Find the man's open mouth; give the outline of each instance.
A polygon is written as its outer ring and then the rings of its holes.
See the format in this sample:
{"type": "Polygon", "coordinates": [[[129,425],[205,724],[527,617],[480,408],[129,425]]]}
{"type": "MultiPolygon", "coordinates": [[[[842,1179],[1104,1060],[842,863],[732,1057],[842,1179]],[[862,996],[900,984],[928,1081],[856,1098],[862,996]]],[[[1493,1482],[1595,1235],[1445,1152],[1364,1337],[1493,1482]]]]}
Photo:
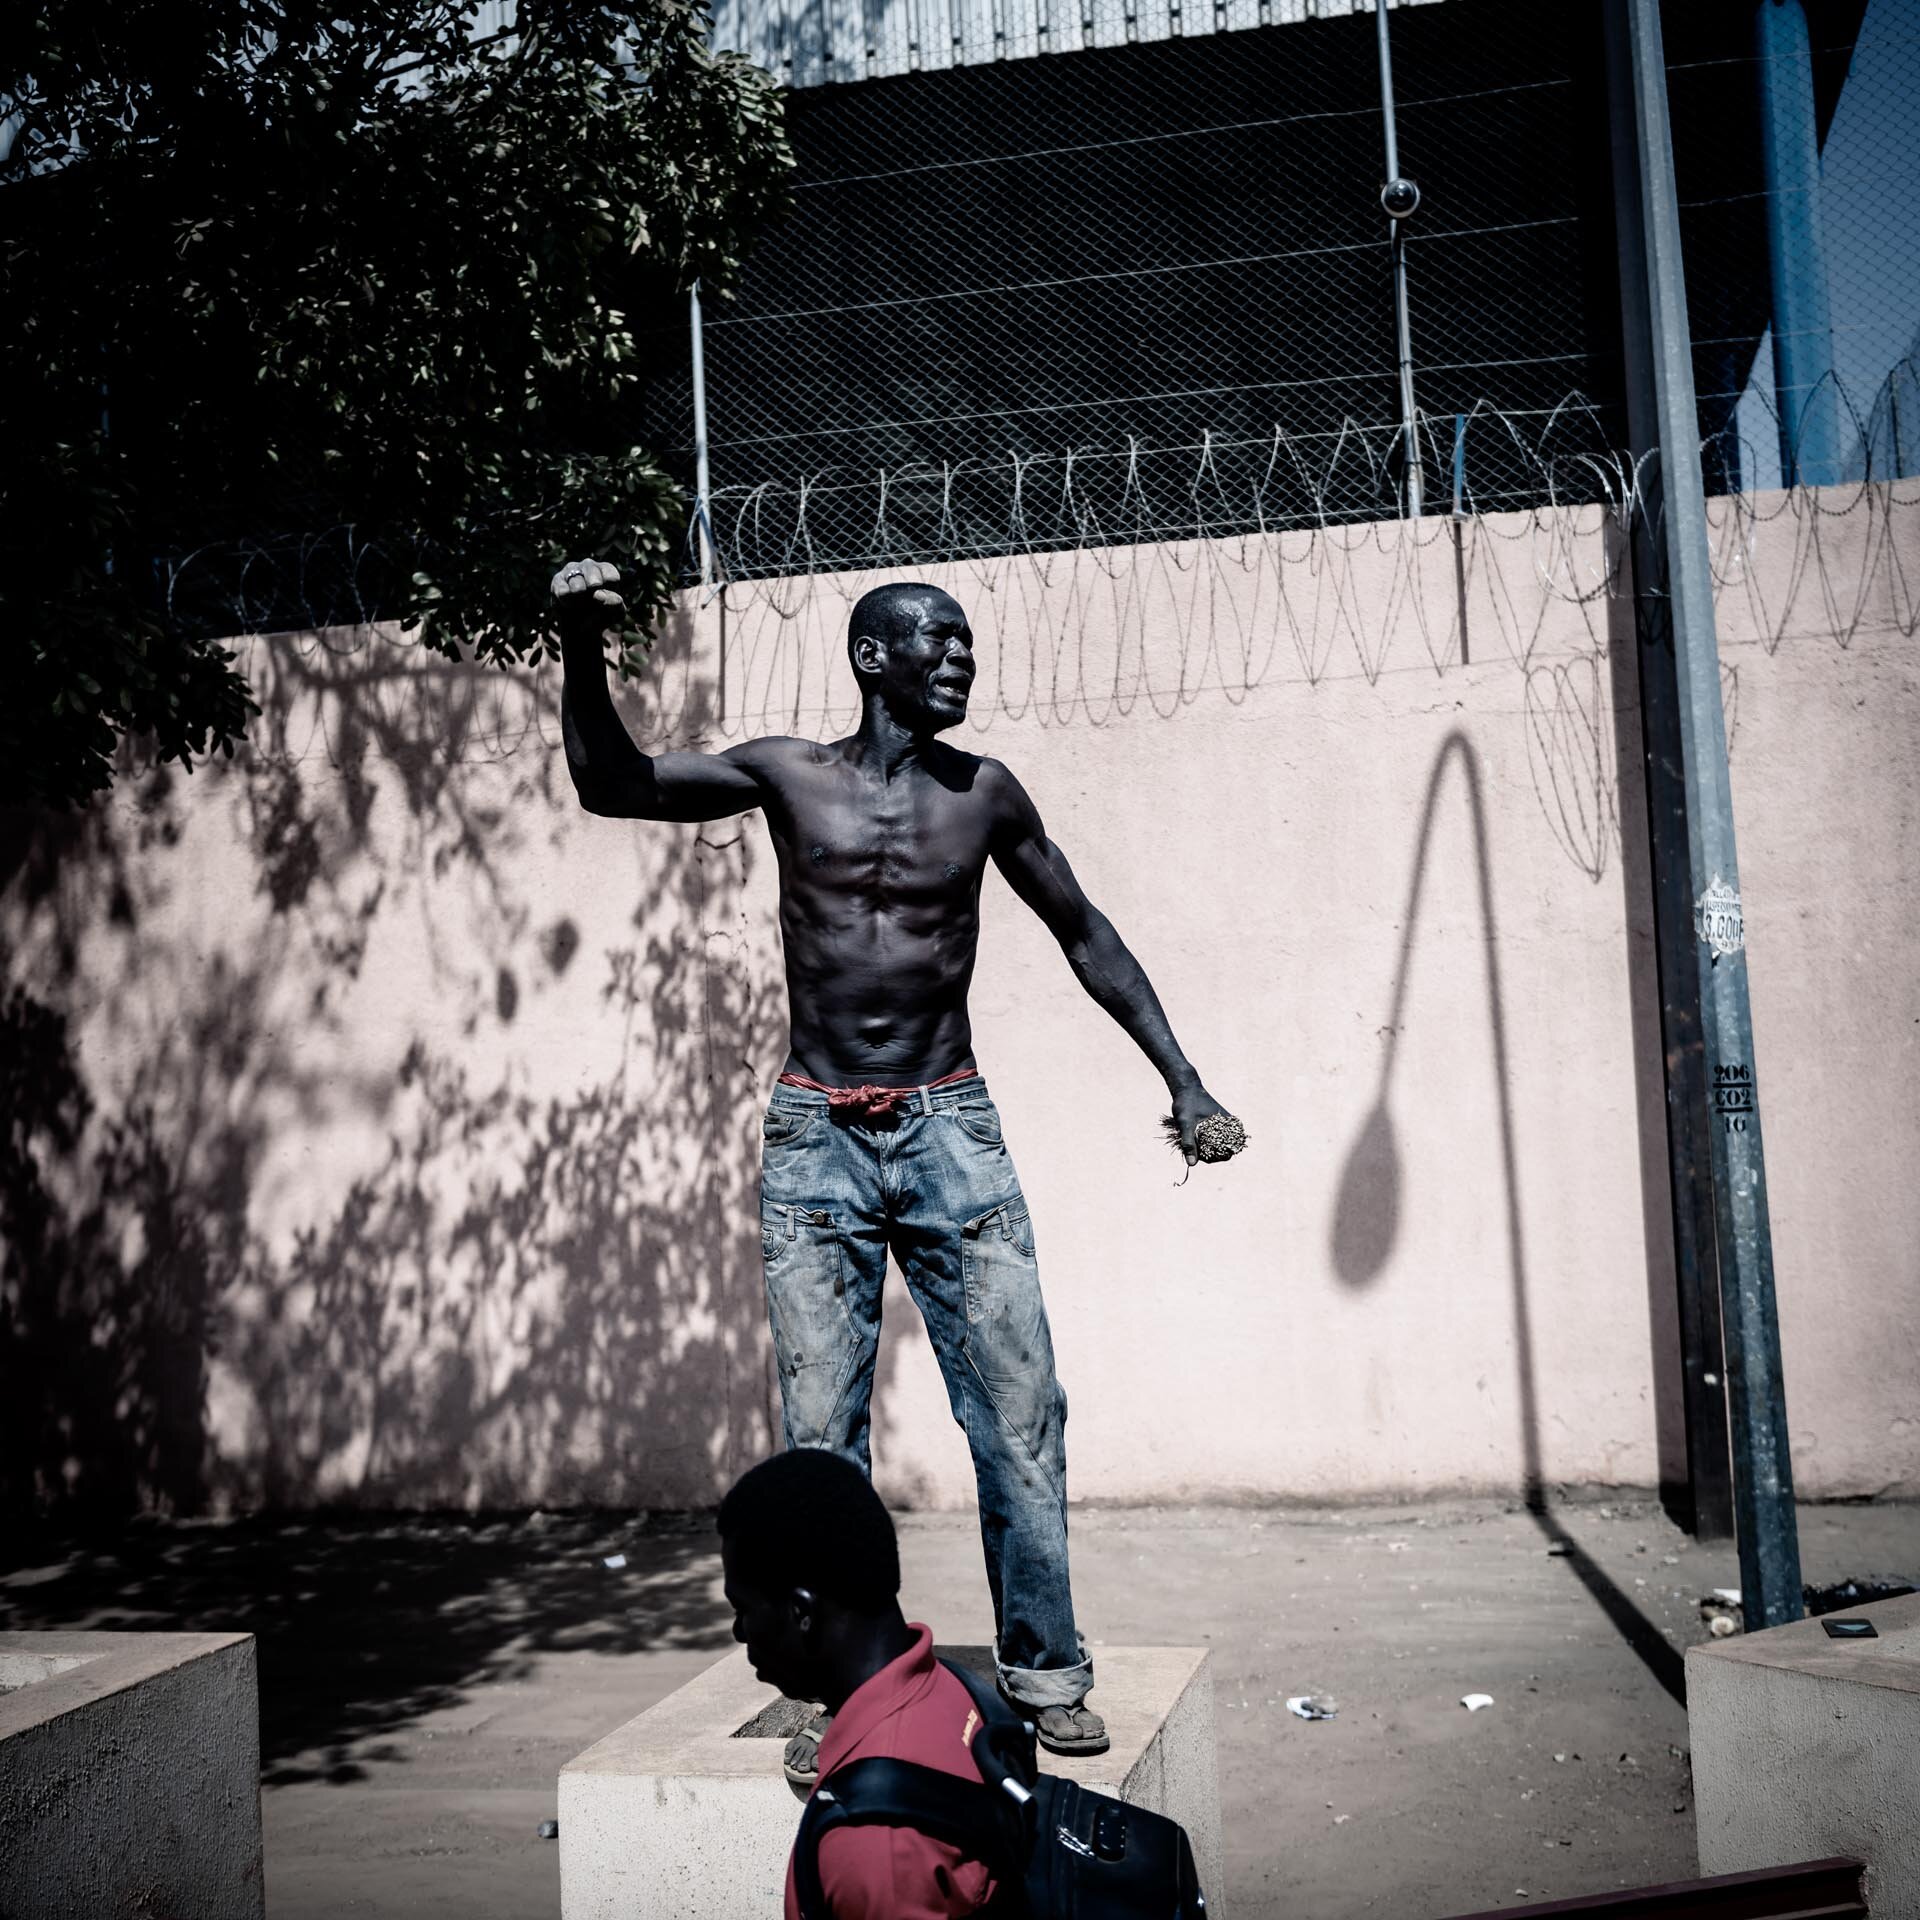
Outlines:
{"type": "Polygon", "coordinates": [[[971,676],[942,674],[935,677],[931,683],[933,691],[948,698],[964,700],[968,697],[972,683],[971,676]]]}

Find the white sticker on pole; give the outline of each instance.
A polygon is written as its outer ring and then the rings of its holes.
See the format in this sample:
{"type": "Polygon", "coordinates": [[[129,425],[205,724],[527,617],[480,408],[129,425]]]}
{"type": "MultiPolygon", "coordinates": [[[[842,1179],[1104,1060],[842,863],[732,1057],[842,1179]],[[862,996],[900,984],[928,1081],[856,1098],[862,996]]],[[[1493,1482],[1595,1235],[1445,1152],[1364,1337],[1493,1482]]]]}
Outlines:
{"type": "Polygon", "coordinates": [[[1696,903],[1696,926],[1699,938],[1707,944],[1716,958],[1729,958],[1739,953],[1744,947],[1743,911],[1740,895],[1717,874],[1696,903]]]}

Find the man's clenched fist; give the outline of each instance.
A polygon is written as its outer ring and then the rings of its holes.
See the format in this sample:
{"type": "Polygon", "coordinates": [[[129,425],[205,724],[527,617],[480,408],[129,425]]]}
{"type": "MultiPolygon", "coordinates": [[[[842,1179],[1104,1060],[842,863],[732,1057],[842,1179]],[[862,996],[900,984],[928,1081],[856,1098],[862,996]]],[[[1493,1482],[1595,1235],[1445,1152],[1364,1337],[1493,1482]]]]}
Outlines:
{"type": "Polygon", "coordinates": [[[616,589],[621,575],[611,563],[590,559],[566,563],[552,578],[551,591],[557,617],[565,628],[595,631],[616,623],[624,611],[624,601],[616,589]]]}

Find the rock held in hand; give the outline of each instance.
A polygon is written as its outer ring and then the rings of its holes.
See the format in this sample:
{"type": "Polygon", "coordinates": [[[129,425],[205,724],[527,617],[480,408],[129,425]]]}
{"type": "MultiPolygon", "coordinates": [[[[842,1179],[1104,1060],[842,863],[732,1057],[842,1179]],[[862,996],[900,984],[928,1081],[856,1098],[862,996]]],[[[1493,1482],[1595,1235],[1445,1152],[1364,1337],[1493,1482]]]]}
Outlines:
{"type": "MultiPolygon", "coordinates": [[[[1230,1159],[1247,1147],[1249,1136],[1243,1123],[1231,1114],[1221,1112],[1206,1116],[1197,1123],[1195,1131],[1195,1155],[1201,1163],[1219,1163],[1230,1159]]],[[[1176,1119],[1169,1114],[1161,1123],[1168,1140],[1177,1150],[1181,1148],[1180,1129],[1176,1119]]]]}
{"type": "Polygon", "coordinates": [[[1197,1124],[1195,1139],[1196,1150],[1200,1161],[1211,1163],[1222,1162],[1235,1156],[1247,1146],[1249,1136],[1243,1123],[1234,1116],[1225,1112],[1208,1116],[1197,1124]]]}

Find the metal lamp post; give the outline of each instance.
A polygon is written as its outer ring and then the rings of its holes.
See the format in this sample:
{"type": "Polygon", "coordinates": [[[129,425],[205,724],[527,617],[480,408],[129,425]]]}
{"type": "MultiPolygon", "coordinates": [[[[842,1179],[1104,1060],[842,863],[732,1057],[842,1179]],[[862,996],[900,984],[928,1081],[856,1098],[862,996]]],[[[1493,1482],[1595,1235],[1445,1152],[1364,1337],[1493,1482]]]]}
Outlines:
{"type": "MultiPolygon", "coordinates": [[[[1641,689],[1663,958],[1663,1014],[1668,1036],[1670,1126],[1705,1135],[1706,1163],[1678,1169],[1675,1184],[1709,1182],[1711,1244],[1694,1247],[1702,1273],[1718,1271],[1731,1440],[1733,1509],[1747,1625],[1761,1628],[1800,1618],[1803,1609],[1746,960],[1680,232],[1658,0],[1607,0],[1605,13],[1630,433],[1640,475],[1635,556],[1641,689]]],[[[1687,1209],[1676,1205],[1678,1230],[1687,1231],[1687,1209]]]]}

